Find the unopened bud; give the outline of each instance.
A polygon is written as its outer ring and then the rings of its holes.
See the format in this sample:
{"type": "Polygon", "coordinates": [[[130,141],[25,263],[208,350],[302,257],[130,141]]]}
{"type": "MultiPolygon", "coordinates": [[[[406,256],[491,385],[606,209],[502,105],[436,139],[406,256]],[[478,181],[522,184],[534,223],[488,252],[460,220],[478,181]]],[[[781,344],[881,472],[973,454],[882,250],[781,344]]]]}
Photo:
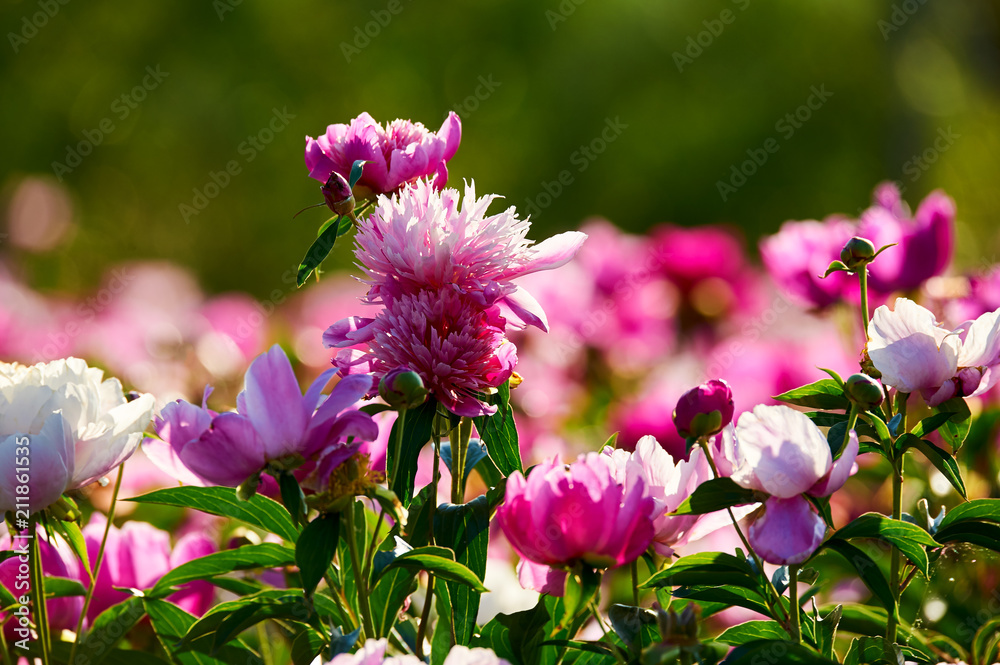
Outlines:
{"type": "Polygon", "coordinates": [[[386,403],[398,410],[403,410],[417,407],[426,400],[428,392],[420,375],[404,366],[393,370],[386,374],[379,383],[379,394],[386,403]]]}
{"type": "Polygon", "coordinates": [[[857,272],[873,260],[877,254],[874,245],[867,239],[855,236],[846,243],[841,252],[841,260],[851,272],[857,272]]]}
{"type": "Polygon", "coordinates": [[[332,172],[326,183],[321,188],[326,203],[331,210],[337,214],[343,216],[349,215],[353,212],[355,205],[355,200],[351,189],[347,180],[337,172],[332,172]]]}
{"type": "Polygon", "coordinates": [[[734,404],[731,389],[725,381],[720,379],[712,379],[685,393],[678,402],[673,414],[673,420],[679,434],[686,438],[698,438],[716,434],[732,421],[734,410],[734,404]]]}
{"type": "Polygon", "coordinates": [[[876,380],[871,377],[864,374],[854,374],[847,379],[844,384],[844,390],[850,400],[865,410],[869,410],[880,406],[884,398],[884,393],[881,384],[876,380]]]}

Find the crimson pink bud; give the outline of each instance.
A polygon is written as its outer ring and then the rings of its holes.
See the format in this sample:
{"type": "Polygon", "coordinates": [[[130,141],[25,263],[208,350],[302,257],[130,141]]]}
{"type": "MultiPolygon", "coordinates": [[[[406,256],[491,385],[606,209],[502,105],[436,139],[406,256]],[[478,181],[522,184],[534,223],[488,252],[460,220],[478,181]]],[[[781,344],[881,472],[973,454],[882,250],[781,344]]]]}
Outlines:
{"type": "Polygon", "coordinates": [[[727,382],[720,379],[712,379],[686,392],[679,400],[673,414],[673,420],[679,434],[686,438],[697,438],[717,434],[732,421],[734,410],[732,392],[727,382]]]}
{"type": "Polygon", "coordinates": [[[355,200],[350,186],[348,182],[343,176],[336,172],[332,172],[326,182],[321,188],[326,203],[331,210],[340,216],[348,215],[353,212],[355,205],[355,200]]]}

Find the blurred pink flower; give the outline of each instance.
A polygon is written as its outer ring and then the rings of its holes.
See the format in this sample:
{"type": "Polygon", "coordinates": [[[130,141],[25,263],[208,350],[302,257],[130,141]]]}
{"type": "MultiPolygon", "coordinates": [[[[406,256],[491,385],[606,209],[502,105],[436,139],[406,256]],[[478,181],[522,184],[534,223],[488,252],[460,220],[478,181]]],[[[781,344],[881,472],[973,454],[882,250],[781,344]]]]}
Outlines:
{"type": "Polygon", "coordinates": [[[932,312],[905,298],[897,298],[894,311],[883,305],[876,309],[868,329],[870,339],[867,349],[872,362],[882,375],[882,383],[905,393],[920,392],[929,406],[935,406],[955,396],[964,397],[980,395],[990,389],[1000,377],[1000,310],[984,314],[952,331],[938,325],[932,312]]]}
{"type": "MultiPolygon", "coordinates": [[[[164,574],[182,564],[218,551],[216,545],[200,532],[193,532],[183,536],[172,548],[169,533],[142,521],[128,521],[120,528],[112,526],[108,533],[103,562],[95,583],[95,590],[86,618],[91,622],[106,609],[129,598],[131,594],[115,589],[120,588],[148,589],[153,586],[164,574]]],[[[191,614],[201,616],[212,606],[215,587],[208,581],[194,581],[181,586],[179,590],[167,598],[191,614]]],[[[95,512],[83,532],[91,562],[96,562],[107,521],[102,514],[95,512]]],[[[79,576],[85,587],[90,585],[86,573],[79,576]]]]}
{"type": "Polygon", "coordinates": [[[598,568],[619,566],[634,560],[651,544],[655,535],[653,523],[658,508],[657,503],[647,492],[642,470],[638,463],[630,460],[624,467],[625,480],[616,477],[615,464],[610,457],[596,453],[587,453],[571,464],[564,464],[554,458],[536,466],[526,480],[519,471],[508,478],[504,504],[497,510],[497,519],[505,535],[521,557],[553,567],[569,567],[580,561],[598,568]]]}
{"type": "Polygon", "coordinates": [[[892,243],[898,244],[879,255],[869,266],[869,285],[873,290],[883,293],[916,289],[928,278],[942,274],[950,262],[954,243],[955,227],[955,203],[940,190],[930,193],[920,204],[915,214],[911,219],[908,208],[901,200],[897,186],[890,181],[877,186],[873,196],[874,204],[862,214],[855,234],[872,242],[876,249],[892,243]]]}
{"type": "MultiPolygon", "coordinates": [[[[28,593],[24,585],[29,565],[29,540],[25,538],[13,538],[4,528],[0,536],[0,551],[15,551],[21,553],[0,562],[0,584],[17,598],[28,593]]],[[[47,576],[78,579],[81,573],[81,567],[70,547],[60,539],[50,543],[45,536],[43,530],[39,529],[37,535],[43,573],[47,576]]],[[[46,601],[50,627],[57,633],[62,630],[76,630],[76,625],[83,606],[83,598],[79,596],[51,598],[46,601]]],[[[18,635],[14,632],[17,619],[7,620],[9,613],[0,612],[0,622],[3,626],[4,635],[10,644],[16,639],[23,639],[26,635],[18,635]]]]}
{"type": "Polygon", "coordinates": [[[750,543],[764,560],[776,564],[791,564],[804,562],[821,543],[826,531],[826,524],[802,495],[827,496],[839,489],[856,469],[855,461],[859,448],[859,442],[853,430],[846,448],[835,462],[825,436],[807,416],[786,406],[761,406],[741,415],[736,427],[731,479],[740,486],[770,495],[764,504],[764,511],[754,519],[748,534],[750,543]]]}
{"type": "Polygon", "coordinates": [[[347,180],[355,160],[367,160],[361,178],[355,186],[358,198],[367,198],[373,194],[389,193],[418,178],[434,176],[434,188],[444,188],[448,175],[446,164],[456,152],[461,139],[461,121],[455,113],[451,111],[437,133],[430,132],[420,123],[397,119],[383,128],[367,113],[363,113],[348,124],[334,124],[327,127],[326,133],[316,139],[306,136],[305,161],[311,177],[325,184],[334,171],[347,180]]]}
{"type": "Polygon", "coordinates": [[[253,361],[246,374],[245,388],[237,398],[238,411],[220,414],[179,400],[166,406],[155,422],[159,440],[147,439],[143,447],[151,459],[163,465],[165,471],[177,473],[181,480],[190,481],[192,475],[204,483],[236,486],[266,468],[272,462],[295,465],[313,457],[327,447],[346,439],[373,440],[378,436],[378,429],[369,415],[349,408],[371,389],[371,378],[366,376],[344,377],[325,399],[321,393],[334,371],[328,370],[315,381],[303,396],[289,361],[283,350],[276,345],[253,361]],[[179,471],[178,466],[186,467],[190,474],[179,471]]]}
{"type": "Polygon", "coordinates": [[[849,292],[855,281],[842,272],[836,272],[825,278],[823,276],[831,262],[840,258],[840,253],[844,245],[855,233],[854,228],[850,221],[840,216],[831,216],[822,221],[786,221],[777,234],[762,239],[759,246],[762,259],[767,270],[777,285],[803,305],[820,309],[831,306],[849,292]]]}
{"type": "Polygon", "coordinates": [[[546,330],[545,314],[532,296],[511,281],[521,276],[558,267],[568,262],[579,249],[586,236],[579,232],[562,233],[534,246],[526,237],[530,222],[518,218],[513,207],[492,216],[485,213],[496,195],[476,197],[474,184],[467,184],[463,204],[459,207],[459,191],[449,188],[438,194],[426,182],[418,182],[391,198],[381,196],[374,211],[360,223],[355,238],[355,253],[369,284],[368,302],[385,302],[385,290],[396,282],[403,292],[429,287],[454,289],[469,294],[485,307],[497,303],[505,308],[505,316],[513,325],[530,324],[546,330]]]}
{"type": "MultiPolygon", "coordinates": [[[[336,357],[335,364],[343,374],[373,374],[375,384],[389,372],[398,368],[406,368],[420,375],[426,387],[440,402],[457,415],[474,416],[495,412],[495,408],[481,402],[478,396],[508,381],[516,362],[516,348],[505,339],[503,319],[497,306],[485,308],[470,296],[446,287],[399,293],[383,291],[385,306],[374,319],[355,317],[335,323],[324,335],[324,343],[330,347],[350,347],[367,341],[368,352],[347,348],[336,357]]],[[[368,393],[373,397],[376,389],[372,385],[368,393]]]]}

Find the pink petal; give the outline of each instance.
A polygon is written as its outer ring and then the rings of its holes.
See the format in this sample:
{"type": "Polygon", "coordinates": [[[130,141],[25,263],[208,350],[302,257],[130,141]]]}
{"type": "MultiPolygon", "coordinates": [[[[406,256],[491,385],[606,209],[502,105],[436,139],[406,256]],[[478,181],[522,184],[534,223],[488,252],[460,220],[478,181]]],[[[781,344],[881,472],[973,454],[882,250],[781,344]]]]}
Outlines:
{"type": "Polygon", "coordinates": [[[834,462],[829,472],[806,492],[811,495],[819,497],[828,496],[841,488],[849,477],[858,470],[855,462],[859,449],[859,440],[855,431],[851,430],[846,447],[839,458],[834,462]]]}
{"type": "Polygon", "coordinates": [[[453,157],[459,146],[461,139],[462,125],[459,117],[455,112],[450,112],[437,133],[438,138],[442,139],[445,143],[444,152],[442,157],[445,161],[449,160],[453,157]]]}
{"type": "Polygon", "coordinates": [[[514,291],[509,294],[498,302],[505,307],[522,323],[522,327],[526,325],[532,325],[548,333],[548,325],[544,310],[535,298],[521,287],[516,287],[514,291]]]}
{"type": "Polygon", "coordinates": [[[572,231],[555,235],[534,246],[531,252],[531,259],[523,264],[504,271],[502,276],[507,279],[519,276],[560,267],[572,259],[580,249],[587,238],[587,234],[577,231],[572,231]]]}
{"type": "Polygon", "coordinates": [[[248,418],[236,413],[223,413],[214,420],[211,428],[203,434],[200,439],[187,445],[179,454],[180,459],[190,470],[214,484],[235,487],[266,466],[268,460],[265,450],[264,444],[258,436],[257,431],[248,418]]]}
{"type": "Polygon", "coordinates": [[[557,597],[562,597],[565,593],[566,572],[561,570],[552,568],[543,564],[539,564],[526,559],[521,559],[517,566],[518,580],[522,588],[557,597]]]}
{"type": "Polygon", "coordinates": [[[764,514],[754,521],[749,530],[748,538],[751,545],[764,561],[774,564],[781,565],[801,563],[810,557],[822,542],[826,531],[826,525],[807,500],[800,496],[787,499],[772,497],[766,501],[764,514]]]}
{"type": "Polygon", "coordinates": [[[343,348],[367,342],[373,338],[374,332],[373,324],[376,319],[361,317],[348,317],[333,324],[323,333],[323,345],[328,348],[343,348]]]}
{"type": "Polygon", "coordinates": [[[301,443],[311,415],[305,407],[300,387],[287,357],[279,345],[274,345],[271,349],[254,360],[247,372],[245,379],[244,402],[247,412],[243,414],[248,417],[268,452],[268,457],[275,458],[294,452],[301,443]]]}

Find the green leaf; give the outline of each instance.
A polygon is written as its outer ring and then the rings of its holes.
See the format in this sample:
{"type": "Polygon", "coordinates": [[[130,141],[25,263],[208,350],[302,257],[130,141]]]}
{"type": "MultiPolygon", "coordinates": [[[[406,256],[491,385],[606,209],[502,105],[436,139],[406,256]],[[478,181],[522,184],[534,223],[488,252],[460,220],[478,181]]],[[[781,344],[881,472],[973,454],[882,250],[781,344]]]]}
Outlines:
{"type": "MultiPolygon", "coordinates": [[[[99,661],[81,659],[79,647],[74,658],[74,662],[89,665],[93,665],[99,662],[108,665],[172,665],[167,661],[153,654],[133,649],[119,649],[103,647],[99,661]]],[[[56,640],[52,642],[50,655],[53,663],[68,663],[73,643],[56,640]]],[[[36,641],[30,643],[28,654],[40,662],[41,654],[36,641]]]]}
{"type": "Polygon", "coordinates": [[[143,599],[138,597],[132,597],[108,608],[101,613],[94,621],[77,650],[76,662],[87,663],[91,665],[97,665],[105,660],[111,649],[121,641],[125,636],[145,615],[145,609],[143,599]]]}
{"type": "Polygon", "coordinates": [[[798,645],[782,640],[770,640],[764,639],[749,642],[735,648],[723,662],[726,665],[760,665],[764,663],[779,663],[783,665],[832,665],[838,662],[819,655],[804,645],[798,645]]]}
{"type": "Polygon", "coordinates": [[[811,411],[804,414],[819,427],[831,427],[840,423],[846,423],[848,419],[847,414],[826,412],[824,411],[811,411]]]}
{"type": "Polygon", "coordinates": [[[850,402],[844,394],[842,387],[832,379],[823,379],[811,384],[786,392],[774,397],[777,400],[795,405],[818,409],[847,411],[850,407],[850,402]]]}
{"type": "Polygon", "coordinates": [[[187,562],[166,573],[146,595],[153,598],[160,598],[172,593],[172,588],[194,580],[203,579],[238,570],[282,567],[295,564],[295,551],[288,547],[272,543],[263,543],[256,545],[245,545],[237,549],[218,552],[187,562]]]}
{"type": "Polygon", "coordinates": [[[294,524],[298,525],[304,521],[308,512],[304,494],[296,477],[290,471],[282,470],[277,476],[282,502],[290,515],[294,524]]]}
{"type": "Polygon", "coordinates": [[[752,620],[729,628],[716,638],[716,641],[732,646],[738,646],[756,640],[790,640],[790,635],[776,621],[770,620],[766,621],[752,620]]]}
{"type": "Polygon", "coordinates": [[[839,260],[833,260],[829,265],[823,276],[824,279],[835,272],[851,272],[846,264],[839,260]]]}
{"type": "Polygon", "coordinates": [[[944,413],[936,413],[924,419],[917,423],[909,433],[918,438],[922,438],[934,432],[946,422],[949,421],[954,414],[949,411],[944,413]]]}
{"type": "Polygon", "coordinates": [[[347,233],[352,227],[352,223],[349,217],[339,217],[340,222],[331,224],[322,232],[310,246],[298,268],[296,283],[297,287],[301,287],[312,274],[330,254],[338,237],[347,233]]]}
{"type": "Polygon", "coordinates": [[[326,646],[326,640],[323,635],[312,627],[307,626],[292,639],[291,646],[291,659],[292,665],[310,665],[323,650],[326,646]]]}
{"type": "MultiPolygon", "coordinates": [[[[657,625],[657,615],[649,609],[619,604],[613,604],[608,610],[608,616],[614,631],[629,648],[642,647],[642,641],[641,636],[642,626],[657,625]]],[[[609,645],[601,643],[605,648],[609,645]]]]}
{"type": "MultiPolygon", "coordinates": [[[[887,615],[884,609],[876,607],[854,604],[842,606],[842,615],[839,625],[839,631],[861,635],[880,637],[886,634],[887,626],[887,615]]],[[[910,648],[917,648],[930,660],[932,650],[920,631],[915,631],[910,624],[901,619],[897,629],[899,642],[908,644],[910,648]]],[[[828,606],[820,609],[826,611],[834,609],[828,606]]]]}
{"type": "Polygon", "coordinates": [[[199,652],[179,652],[176,646],[181,639],[196,622],[196,618],[173,604],[163,600],[148,598],[143,599],[146,611],[150,618],[153,629],[163,648],[172,660],[183,665],[224,665],[228,663],[260,663],[264,662],[255,653],[243,646],[228,645],[217,653],[218,658],[199,652]]]}
{"type": "Polygon", "coordinates": [[[706,481],[700,484],[691,495],[684,500],[670,515],[682,515],[711,513],[728,507],[753,503],[757,502],[754,491],[743,488],[727,477],[722,477],[706,481]]]}
{"type": "Polygon", "coordinates": [[[400,567],[383,573],[379,576],[370,594],[370,603],[372,611],[374,627],[378,638],[388,636],[395,620],[407,597],[418,589],[418,584],[416,579],[417,571],[400,567]]]}
{"type": "Polygon", "coordinates": [[[903,655],[898,646],[890,643],[882,637],[861,637],[853,640],[844,660],[844,665],[880,664],[887,663],[893,665],[904,665],[903,655]]]}
{"type": "Polygon", "coordinates": [[[546,637],[544,629],[550,618],[545,602],[545,596],[541,596],[535,607],[531,609],[509,615],[500,614],[496,617],[495,621],[506,628],[513,663],[521,665],[537,665],[541,662],[542,644],[546,637]]]}
{"type": "Polygon", "coordinates": [[[60,520],[56,519],[49,523],[54,526],[55,530],[59,532],[70,546],[78,560],[82,563],[89,579],[93,579],[93,575],[85,540],[79,525],[74,522],[60,520]]]}
{"type": "Polygon", "coordinates": [[[746,561],[729,554],[714,552],[705,552],[691,555],[678,559],[668,568],[658,572],[641,584],[639,588],[655,588],[667,586],[724,585],[732,585],[760,592],[756,574],[746,561]]]}
{"type": "Polygon", "coordinates": [[[970,431],[972,422],[971,413],[968,406],[963,398],[956,397],[946,401],[935,408],[937,413],[952,413],[951,417],[938,428],[941,437],[951,446],[953,452],[957,452],[964,442],[970,431]]]}
{"type": "Polygon", "coordinates": [[[202,487],[184,486],[157,490],[141,496],[124,500],[145,503],[192,508],[206,513],[235,519],[277,535],[293,543],[298,538],[298,530],[292,522],[288,512],[278,502],[257,494],[248,501],[237,499],[235,489],[226,487],[202,487]]]}
{"type": "Polygon", "coordinates": [[[567,574],[563,599],[564,605],[564,613],[562,619],[563,624],[570,624],[578,613],[585,612],[588,605],[592,600],[599,589],[601,577],[600,573],[585,565],[579,573],[571,572],[567,574]]]}
{"type": "Polygon", "coordinates": [[[1000,552],[1000,526],[989,522],[975,521],[959,521],[946,528],[939,529],[936,534],[937,539],[944,543],[963,542],[976,545],[1000,552]]]}
{"type": "Polygon", "coordinates": [[[885,450],[892,450],[892,436],[887,425],[878,414],[868,412],[861,417],[866,418],[875,429],[878,439],[885,450]]]}
{"type": "Polygon", "coordinates": [[[698,601],[703,607],[702,617],[706,617],[728,607],[735,606],[746,608],[765,616],[771,616],[771,612],[760,592],[737,586],[701,586],[697,587],[679,587],[672,592],[674,597],[698,601]],[[717,610],[713,606],[706,607],[703,603],[707,602],[718,606],[717,610]]]}
{"type": "MultiPolygon", "coordinates": [[[[390,479],[390,488],[399,498],[405,507],[409,508],[413,496],[418,457],[421,450],[431,439],[437,403],[433,398],[428,398],[426,402],[414,409],[407,410],[404,422],[403,438],[400,448],[400,458],[398,462],[398,470],[394,472],[395,477],[390,479]]],[[[397,417],[390,434],[387,455],[387,469],[396,469],[395,446],[398,439],[397,430],[400,421],[397,417]]]]}
{"type": "Polygon", "coordinates": [[[873,512],[861,515],[835,533],[832,537],[847,540],[853,538],[877,538],[893,544],[927,577],[929,561],[925,547],[939,547],[940,545],[927,531],[912,523],[893,519],[873,512]]]}
{"type": "Polygon", "coordinates": [[[844,540],[837,538],[829,538],[821,547],[819,551],[830,549],[840,554],[854,567],[860,577],[887,611],[893,612],[895,608],[895,602],[888,583],[875,562],[862,550],[844,540]]]}
{"type": "Polygon", "coordinates": [[[85,596],[87,592],[86,588],[76,579],[72,579],[60,577],[45,576],[43,579],[43,584],[46,597],[51,598],[81,596],[85,596]]]}
{"type": "Polygon", "coordinates": [[[974,663],[981,663],[985,664],[994,662],[994,653],[1000,640],[1000,617],[993,617],[985,622],[977,631],[973,639],[971,648],[972,658],[974,663]]]}
{"type": "Polygon", "coordinates": [[[834,380],[837,385],[843,389],[844,385],[844,381],[837,372],[831,369],[820,367],[816,367],[830,376],[834,380]]]}
{"type": "Polygon", "coordinates": [[[826,658],[834,658],[834,651],[833,647],[836,637],[836,633],[843,614],[843,605],[837,605],[834,609],[829,612],[817,622],[816,633],[817,648],[826,658]]]}
{"type": "Polygon", "coordinates": [[[958,522],[970,520],[982,520],[1000,524],[1000,498],[986,498],[984,499],[976,499],[959,505],[949,510],[940,524],[939,529],[943,529],[958,522]]]}
{"type": "Polygon", "coordinates": [[[929,441],[919,438],[913,434],[908,433],[901,436],[897,441],[897,449],[901,452],[914,448],[920,451],[933,465],[938,471],[944,475],[964,499],[968,496],[958,463],[952,455],[929,441]]]}
{"type": "Polygon", "coordinates": [[[472,638],[471,647],[489,648],[501,658],[516,665],[520,665],[521,661],[514,653],[510,638],[510,630],[495,617],[482,627],[478,635],[472,638]]]}
{"type": "MultiPolygon", "coordinates": [[[[476,439],[471,439],[468,445],[464,470],[463,486],[472,470],[481,460],[488,457],[486,446],[476,439]]],[[[442,442],[440,447],[441,459],[445,464],[451,473],[453,468],[452,452],[450,442],[442,442]]]]}
{"type": "Polygon", "coordinates": [[[454,560],[454,553],[447,548],[428,546],[408,551],[399,556],[383,569],[383,575],[390,570],[401,567],[411,570],[425,570],[434,573],[437,578],[466,584],[482,594],[488,591],[473,571],[464,565],[454,560]]]}
{"type": "Polygon", "coordinates": [[[393,407],[386,404],[376,403],[371,403],[363,406],[357,409],[372,416],[376,415],[383,412],[393,410],[393,407]]]}
{"type": "Polygon", "coordinates": [[[362,176],[363,172],[363,168],[365,164],[369,163],[369,160],[355,160],[352,165],[348,181],[350,187],[353,189],[362,176]]]}
{"type": "MultiPolygon", "coordinates": [[[[436,509],[434,530],[437,543],[445,545],[454,550],[456,561],[468,567],[480,581],[485,579],[489,533],[490,508],[486,495],[482,495],[467,504],[443,504],[436,509]]],[[[445,584],[453,613],[452,624],[458,645],[468,645],[476,626],[476,620],[480,603],[480,595],[465,584],[445,580],[445,584]]]]}
{"type": "Polygon", "coordinates": [[[320,581],[329,569],[336,553],[339,536],[340,513],[322,514],[307,524],[300,535],[295,548],[295,561],[300,570],[301,583],[307,597],[312,595],[320,581]]]}
{"type": "Polygon", "coordinates": [[[509,381],[498,387],[498,393],[493,396],[492,403],[498,406],[497,412],[491,416],[474,418],[474,422],[481,441],[485,446],[490,457],[503,475],[508,476],[515,471],[523,471],[519,447],[517,431],[512,409],[509,403],[510,390],[509,381]]]}
{"type": "Polygon", "coordinates": [[[18,599],[2,584],[0,584],[0,611],[4,611],[12,607],[19,605],[18,599]]]}

